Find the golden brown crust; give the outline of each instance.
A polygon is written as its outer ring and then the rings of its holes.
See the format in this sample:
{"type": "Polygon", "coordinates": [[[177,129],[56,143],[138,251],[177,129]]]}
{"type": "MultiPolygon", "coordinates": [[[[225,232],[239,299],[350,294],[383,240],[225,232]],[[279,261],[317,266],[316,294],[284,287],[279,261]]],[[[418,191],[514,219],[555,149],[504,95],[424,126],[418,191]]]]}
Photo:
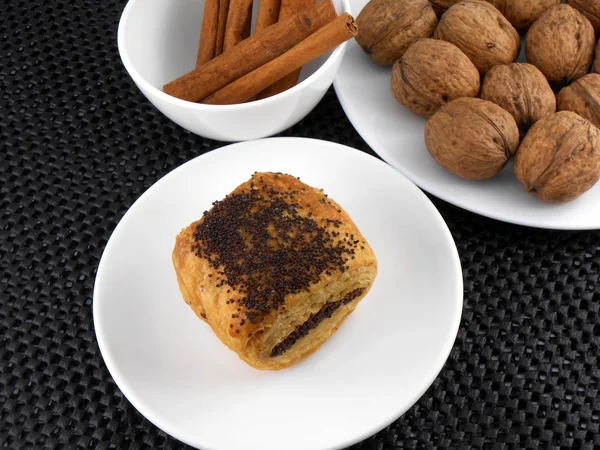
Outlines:
{"type": "Polygon", "coordinates": [[[177,237],[173,255],[173,262],[183,297],[197,315],[209,324],[217,336],[251,366],[261,369],[281,369],[294,364],[317,350],[323,342],[337,330],[345,318],[368,292],[377,273],[377,262],[372,250],[346,212],[320,190],[315,189],[288,175],[271,173],[255,173],[250,180],[240,185],[200,219],[181,231],[177,237]]]}

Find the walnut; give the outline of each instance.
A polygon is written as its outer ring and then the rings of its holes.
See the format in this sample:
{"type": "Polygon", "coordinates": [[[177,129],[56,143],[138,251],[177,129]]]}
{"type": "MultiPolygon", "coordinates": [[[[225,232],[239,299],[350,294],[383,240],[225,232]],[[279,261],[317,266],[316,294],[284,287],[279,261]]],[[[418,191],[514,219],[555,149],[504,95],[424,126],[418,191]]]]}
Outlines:
{"type": "Polygon", "coordinates": [[[520,38],[518,32],[498,10],[488,2],[471,0],[469,1],[461,1],[450,8],[442,17],[434,34],[435,38],[451,42],[461,49],[471,60],[481,73],[484,74],[496,65],[505,64],[516,61],[520,51],[520,38]]]}
{"type": "Polygon", "coordinates": [[[598,41],[598,45],[596,48],[596,58],[594,61],[594,72],[599,73],[600,73],[600,41],[598,41]]]}
{"type": "Polygon", "coordinates": [[[561,111],[537,122],[525,137],[515,157],[515,174],[524,186],[525,190],[549,203],[565,203],[574,200],[592,187],[600,177],[600,131],[585,119],[570,111],[561,111]]]}
{"type": "Polygon", "coordinates": [[[525,63],[514,63],[509,65],[496,66],[487,73],[483,82],[480,97],[485,100],[491,101],[512,114],[519,128],[521,136],[525,135],[527,131],[535,122],[556,112],[556,99],[554,93],[545,77],[535,66],[525,63]]]}
{"type": "Polygon", "coordinates": [[[439,109],[428,121],[425,128],[425,143],[430,153],[439,164],[462,178],[469,180],[479,180],[491,178],[501,171],[509,159],[516,151],[519,144],[519,132],[514,118],[507,112],[495,104],[487,101],[475,98],[462,98],[453,101],[439,109]]]}
{"type": "Polygon", "coordinates": [[[416,114],[426,117],[430,117],[443,105],[452,100],[463,97],[474,97],[478,95],[480,87],[480,78],[479,73],[473,64],[463,52],[454,45],[448,42],[431,39],[421,39],[412,45],[400,59],[393,65],[391,80],[391,89],[397,101],[416,114]]]}
{"type": "Polygon", "coordinates": [[[595,40],[594,30],[589,21],[580,13],[569,5],[561,4],[548,9],[529,29],[526,40],[526,53],[528,61],[538,67],[552,85],[566,84],[583,76],[588,73],[593,60],[595,40]]]}
{"type": "Polygon", "coordinates": [[[596,32],[600,32],[600,0],[567,0],[567,4],[578,10],[580,12],[590,21],[596,32]]]}
{"type": "Polygon", "coordinates": [[[523,30],[528,29],[548,8],[561,3],[561,0],[485,0],[494,5],[509,21],[515,28],[523,30]]]}
{"type": "Polygon", "coordinates": [[[437,18],[430,3],[426,0],[371,0],[363,9],[357,17],[358,33],[355,40],[376,63],[384,65],[391,65],[400,58],[412,43],[421,38],[427,38],[431,36],[437,24],[437,18]]]}
{"type": "Polygon", "coordinates": [[[448,9],[452,6],[462,0],[430,0],[430,2],[433,6],[434,11],[435,11],[439,18],[447,9],[448,9]]]}
{"type": "Polygon", "coordinates": [[[563,111],[571,111],[590,121],[596,127],[600,128],[600,74],[593,73],[580,78],[568,86],[562,89],[557,97],[558,110],[563,111]]]}

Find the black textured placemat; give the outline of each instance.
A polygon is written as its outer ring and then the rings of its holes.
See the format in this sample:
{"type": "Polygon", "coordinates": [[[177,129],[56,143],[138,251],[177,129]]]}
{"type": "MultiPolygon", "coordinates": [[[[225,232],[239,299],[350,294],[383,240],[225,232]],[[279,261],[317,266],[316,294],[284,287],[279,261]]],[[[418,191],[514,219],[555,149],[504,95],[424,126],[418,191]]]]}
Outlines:
{"type": "MultiPolygon", "coordinates": [[[[93,286],[98,259],[114,227],[135,199],[163,175],[192,157],[223,145],[186,132],[159,114],[137,90],[121,65],[116,48],[116,27],[125,1],[105,0],[47,1],[1,0],[0,13],[0,446],[11,448],[186,448],[145,420],[122,395],[105,368],[94,335],[91,312],[93,286]]],[[[425,396],[393,425],[353,448],[366,450],[412,448],[587,448],[600,447],[600,317],[600,236],[598,232],[553,232],[508,225],[474,215],[432,198],[446,220],[459,248],[465,283],[465,303],[460,332],[447,364],[425,396]]],[[[332,89],[309,117],[282,135],[315,137],[370,151],[348,122],[332,89]]]]}

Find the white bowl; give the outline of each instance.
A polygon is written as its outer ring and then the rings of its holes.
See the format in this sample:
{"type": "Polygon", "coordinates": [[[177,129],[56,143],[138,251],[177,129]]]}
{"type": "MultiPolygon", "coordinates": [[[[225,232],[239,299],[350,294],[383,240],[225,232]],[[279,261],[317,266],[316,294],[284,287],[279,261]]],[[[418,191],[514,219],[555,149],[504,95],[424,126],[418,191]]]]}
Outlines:
{"type": "MultiPolygon", "coordinates": [[[[180,100],[164,93],[161,88],[167,83],[194,69],[203,12],[204,0],[129,0],[120,19],[118,34],[118,48],[124,65],[134,82],[155,107],[180,126],[194,133],[210,138],[225,141],[237,141],[255,139],[273,135],[295,124],[307,115],[322,98],[331,85],[342,60],[345,49],[345,43],[303,67],[299,84],[294,87],[273,97],[237,105],[206,105],[180,100]]],[[[349,0],[332,0],[338,13],[350,12],[349,0]]]]}

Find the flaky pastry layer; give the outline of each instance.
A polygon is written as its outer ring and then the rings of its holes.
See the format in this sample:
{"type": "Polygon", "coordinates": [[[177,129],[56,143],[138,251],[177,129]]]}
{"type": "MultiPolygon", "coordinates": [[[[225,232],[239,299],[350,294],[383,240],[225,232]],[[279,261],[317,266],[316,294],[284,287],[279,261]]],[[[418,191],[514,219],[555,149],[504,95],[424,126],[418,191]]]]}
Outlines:
{"type": "Polygon", "coordinates": [[[370,289],[377,275],[377,260],[369,244],[345,211],[320,190],[309,186],[292,176],[274,173],[255,173],[248,181],[242,184],[198,220],[182,230],[177,237],[172,257],[181,293],[196,315],[209,324],[220,340],[250,365],[258,369],[278,370],[293,365],[316,351],[340,326],[370,289]]]}

